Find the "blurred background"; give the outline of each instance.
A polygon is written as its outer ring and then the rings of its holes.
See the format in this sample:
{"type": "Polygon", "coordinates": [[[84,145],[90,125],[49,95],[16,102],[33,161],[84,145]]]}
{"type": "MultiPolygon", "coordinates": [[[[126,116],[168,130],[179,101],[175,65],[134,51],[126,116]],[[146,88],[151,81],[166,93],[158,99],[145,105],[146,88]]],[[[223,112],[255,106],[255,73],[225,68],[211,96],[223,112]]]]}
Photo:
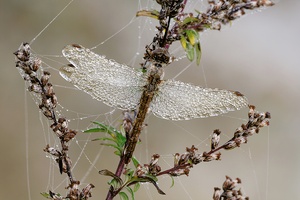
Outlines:
{"type": "MultiPolygon", "coordinates": [[[[170,188],[171,182],[169,177],[160,178],[159,186],[168,195],[162,196],[158,194],[152,185],[144,183],[136,195],[137,199],[211,199],[214,187],[221,187],[226,175],[242,178],[242,191],[252,199],[300,199],[299,189],[300,183],[299,133],[297,125],[300,121],[299,115],[300,87],[299,35],[300,1],[296,0],[279,1],[275,6],[257,12],[253,12],[219,31],[207,31],[201,35],[202,57],[200,68],[193,64],[175,79],[207,87],[241,91],[258,110],[271,112],[272,118],[271,127],[262,129],[260,133],[250,138],[247,144],[238,149],[222,152],[222,160],[198,165],[191,170],[189,177],[176,178],[174,187],[170,188]]],[[[29,42],[70,2],[65,0],[14,0],[8,1],[0,0],[0,59],[2,63],[0,70],[0,93],[1,127],[0,154],[1,158],[0,173],[0,199],[44,199],[39,193],[50,190],[65,194],[66,181],[61,182],[66,176],[58,174],[58,169],[42,150],[53,137],[52,132],[48,130],[49,125],[40,114],[15,66],[13,54],[22,42],[29,42]]],[[[90,48],[104,41],[95,51],[119,62],[138,67],[146,44],[150,43],[154,33],[155,20],[135,19],[136,10],[154,5],[155,1],[88,0],[84,1],[76,0],[32,43],[32,48],[44,61],[44,67],[51,65],[52,76],[51,81],[55,86],[55,91],[58,97],[62,114],[72,119],[70,128],[82,130],[87,128],[94,118],[78,119],[85,116],[98,115],[97,120],[117,126],[121,123],[121,111],[115,110],[113,115],[102,115],[113,110],[80,91],[68,89],[71,85],[65,82],[58,74],[57,69],[68,62],[61,57],[61,50],[66,44],[77,43],[90,48]]],[[[224,142],[231,137],[235,129],[246,121],[248,109],[243,110],[218,117],[177,122],[168,121],[151,116],[147,119],[147,127],[141,136],[142,144],[138,146],[136,157],[144,163],[148,162],[154,152],[162,155],[160,162],[164,170],[172,164],[172,154],[177,152],[182,153],[193,144],[197,145],[200,152],[208,150],[210,134],[217,128],[223,132],[221,141],[224,142]]],[[[70,155],[75,166],[74,174],[76,179],[83,180],[82,188],[88,183],[93,183],[96,187],[93,191],[94,199],[105,199],[108,187],[106,183],[109,179],[98,175],[98,170],[103,169],[115,170],[118,159],[111,148],[103,148],[96,142],[86,142],[98,136],[79,134],[77,138],[78,143],[72,142],[70,155]],[[80,154],[83,147],[85,155],[80,154]]],[[[191,63],[185,58],[167,67],[165,79],[173,78],[191,63]]],[[[204,10],[202,1],[196,1],[188,9],[204,10]]],[[[175,56],[185,55],[182,51],[174,49],[175,56]]]]}

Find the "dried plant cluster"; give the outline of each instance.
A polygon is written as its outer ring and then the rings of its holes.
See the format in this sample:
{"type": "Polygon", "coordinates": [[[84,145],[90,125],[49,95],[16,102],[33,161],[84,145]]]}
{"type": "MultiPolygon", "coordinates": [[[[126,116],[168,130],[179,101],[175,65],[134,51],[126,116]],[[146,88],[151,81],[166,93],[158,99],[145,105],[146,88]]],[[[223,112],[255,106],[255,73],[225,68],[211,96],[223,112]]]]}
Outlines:
{"type": "Polygon", "coordinates": [[[154,176],[160,176],[166,174],[168,174],[172,176],[189,175],[190,170],[193,166],[198,164],[202,162],[209,162],[215,160],[220,160],[221,156],[220,150],[231,150],[237,147],[244,143],[247,143],[249,137],[256,133],[259,133],[259,129],[269,125],[270,119],[271,117],[269,112],[261,113],[254,110],[256,108],[253,106],[249,106],[248,120],[247,124],[243,124],[233,133],[233,137],[222,145],[219,146],[220,140],[220,136],[221,132],[217,129],[213,131],[211,142],[211,148],[209,152],[198,153],[198,149],[193,146],[190,148],[186,147],[186,152],[182,154],[176,153],[174,155],[174,165],[172,168],[162,171],[160,166],[158,164],[158,160],[160,156],[157,154],[153,155],[151,160],[149,164],[145,164],[142,168],[140,165],[136,171],[137,177],[142,177],[146,174],[150,174],[154,176]]]}
{"type": "Polygon", "coordinates": [[[224,182],[222,187],[223,191],[221,194],[221,189],[217,187],[214,188],[213,200],[249,200],[249,197],[243,196],[243,195],[240,189],[236,189],[237,185],[241,183],[241,180],[238,178],[234,179],[234,180],[232,179],[228,176],[226,176],[226,180],[224,182]]]}
{"type": "MultiPolygon", "coordinates": [[[[117,130],[112,127],[97,122],[93,123],[98,127],[85,132],[106,132],[111,137],[99,138],[99,140],[109,140],[114,144],[107,144],[117,149],[115,154],[119,156],[120,160],[115,173],[107,169],[101,170],[99,174],[112,177],[106,199],[111,200],[118,194],[123,199],[129,199],[128,192],[134,200],[134,193],[138,190],[140,182],[151,182],[160,194],[166,194],[157,186],[158,176],[167,175],[172,177],[184,175],[189,175],[191,168],[199,163],[220,160],[221,150],[231,150],[247,142],[249,137],[258,132],[261,128],[269,125],[270,113],[266,112],[262,113],[255,111],[255,106],[249,105],[248,122],[236,129],[231,139],[220,145],[221,131],[217,129],[213,131],[210,151],[199,153],[197,147],[186,148],[186,153],[174,153],[174,164],[172,168],[163,170],[159,165],[159,154],[153,155],[149,163],[142,164],[132,156],[144,125],[144,120],[135,120],[143,117],[147,114],[133,111],[124,112],[124,119],[121,130],[117,130]],[[134,169],[129,166],[129,161],[133,161],[134,169]],[[122,191],[127,188],[127,193],[122,191]]],[[[173,42],[180,41],[186,53],[189,60],[195,60],[199,64],[201,56],[199,33],[207,29],[220,30],[222,24],[227,24],[245,14],[245,10],[258,8],[262,6],[272,6],[273,2],[269,0],[209,0],[209,6],[206,12],[187,13],[183,11],[188,0],[156,0],[161,7],[160,11],[152,10],[144,10],[137,12],[137,16],[145,16],[154,18],[159,21],[158,31],[151,44],[147,45],[144,57],[145,62],[141,66],[145,71],[151,62],[158,69],[171,63],[173,58],[168,51],[173,42]]],[[[68,154],[69,148],[68,144],[78,133],[74,130],[68,128],[68,120],[62,117],[56,118],[55,109],[57,105],[57,99],[52,85],[49,81],[50,73],[41,69],[42,61],[31,54],[29,43],[23,43],[15,53],[16,59],[16,65],[25,81],[29,84],[28,91],[35,93],[40,101],[39,108],[48,120],[52,121],[50,127],[59,139],[61,145],[60,149],[46,145],[44,151],[51,155],[56,161],[61,174],[66,173],[69,180],[68,191],[65,197],[52,191],[42,194],[47,198],[59,200],[60,199],[88,199],[91,195],[91,190],[95,185],[89,184],[82,189],[79,188],[80,180],[75,180],[72,174],[72,163],[68,154]]],[[[227,177],[223,187],[223,194],[220,188],[215,188],[213,200],[226,199],[249,199],[242,195],[241,191],[235,189],[236,185],[240,180],[227,177]]],[[[154,77],[156,82],[160,82],[160,77],[154,77]]],[[[148,106],[152,99],[149,98],[148,106]]]]}
{"type": "MultiPolygon", "coordinates": [[[[16,60],[16,65],[25,81],[29,84],[28,91],[33,92],[39,96],[40,102],[39,108],[42,112],[52,123],[50,127],[59,139],[60,139],[61,149],[57,149],[46,144],[44,151],[52,155],[58,164],[60,173],[67,173],[69,180],[68,193],[66,198],[73,199],[88,199],[91,195],[90,190],[94,187],[93,184],[89,184],[81,190],[79,188],[80,181],[74,179],[73,175],[71,170],[72,164],[71,160],[68,155],[68,142],[77,135],[77,131],[69,129],[67,121],[65,118],[56,118],[55,112],[55,108],[57,105],[57,98],[54,92],[52,85],[49,81],[50,73],[46,71],[43,71],[41,77],[39,77],[39,70],[41,66],[42,61],[38,58],[33,56],[31,53],[30,47],[28,43],[23,43],[20,47],[15,53],[17,61],[16,60]]],[[[49,197],[56,200],[65,199],[58,194],[49,191],[49,197]]]]}

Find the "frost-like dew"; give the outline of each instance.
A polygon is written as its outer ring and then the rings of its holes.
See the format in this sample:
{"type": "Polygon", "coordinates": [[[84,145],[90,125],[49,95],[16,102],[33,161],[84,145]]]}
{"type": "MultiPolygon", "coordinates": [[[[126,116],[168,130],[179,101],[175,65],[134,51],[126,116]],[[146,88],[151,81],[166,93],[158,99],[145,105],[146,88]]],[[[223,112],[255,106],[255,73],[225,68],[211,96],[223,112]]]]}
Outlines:
{"type": "Polygon", "coordinates": [[[143,86],[147,84],[147,79],[142,76],[142,72],[135,71],[134,69],[111,60],[107,59],[103,56],[98,55],[89,50],[82,47],[69,45],[63,49],[63,55],[68,59],[73,66],[65,66],[60,69],[60,75],[68,81],[74,84],[79,89],[84,91],[89,94],[94,98],[101,101],[110,106],[119,108],[120,109],[135,109],[138,103],[142,93],[143,86]]]}
{"type": "Polygon", "coordinates": [[[239,93],[226,90],[213,89],[209,88],[203,88],[185,83],[171,80],[167,80],[160,85],[158,94],[154,98],[151,107],[152,112],[157,116],[162,118],[174,120],[186,120],[196,118],[201,118],[220,115],[221,114],[240,109],[247,105],[247,100],[244,96],[239,93]]]}
{"type": "MultiPolygon", "coordinates": [[[[73,84],[78,88],[89,94],[94,98],[101,101],[110,106],[122,109],[134,109],[138,106],[144,86],[148,84],[146,75],[127,66],[108,59],[103,56],[98,55],[87,49],[79,45],[69,45],[63,49],[63,54],[72,65],[65,66],[60,69],[60,73],[65,79],[73,84]]],[[[178,81],[168,80],[161,82],[150,106],[151,110],[155,116],[171,120],[186,120],[196,118],[202,118],[211,116],[215,116],[232,111],[240,109],[247,106],[247,98],[238,92],[200,87],[178,81]]]]}

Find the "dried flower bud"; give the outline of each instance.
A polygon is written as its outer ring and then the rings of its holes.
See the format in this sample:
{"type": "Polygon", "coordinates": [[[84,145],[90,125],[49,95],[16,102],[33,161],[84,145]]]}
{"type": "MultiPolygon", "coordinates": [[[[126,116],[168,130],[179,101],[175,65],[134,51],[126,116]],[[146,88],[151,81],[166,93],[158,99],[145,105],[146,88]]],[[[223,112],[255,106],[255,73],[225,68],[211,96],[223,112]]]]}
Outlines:
{"type": "Polygon", "coordinates": [[[70,168],[71,168],[72,164],[71,159],[69,157],[65,156],[62,156],[57,159],[55,160],[58,162],[61,175],[64,171],[64,173],[67,173],[70,168]]]}
{"type": "Polygon", "coordinates": [[[203,152],[201,156],[202,156],[202,161],[205,162],[209,162],[213,160],[220,160],[221,154],[220,152],[211,153],[203,152]]]}
{"type": "Polygon", "coordinates": [[[49,144],[47,144],[47,145],[43,150],[48,153],[56,157],[60,157],[61,156],[61,152],[54,148],[49,146],[49,144]]]}
{"type": "Polygon", "coordinates": [[[49,97],[51,97],[54,93],[54,91],[53,87],[51,83],[46,83],[48,84],[44,87],[46,96],[49,97]]]}
{"type": "Polygon", "coordinates": [[[214,130],[211,140],[211,150],[213,150],[218,147],[220,141],[220,137],[221,131],[219,129],[215,129],[217,130],[214,130]]]}
{"type": "Polygon", "coordinates": [[[42,113],[44,114],[44,117],[45,115],[48,119],[52,120],[53,118],[52,113],[48,108],[44,108],[42,113]]]}
{"type": "Polygon", "coordinates": [[[30,54],[30,47],[28,43],[23,43],[22,45],[21,43],[20,49],[15,52],[14,53],[14,54],[17,58],[18,60],[23,61],[24,61],[24,62],[29,60],[30,54]]]}
{"type": "Polygon", "coordinates": [[[136,176],[141,177],[146,173],[143,171],[143,169],[142,165],[138,164],[137,168],[136,169],[136,173],[135,171],[136,176]]]}
{"type": "Polygon", "coordinates": [[[178,166],[180,157],[180,154],[178,153],[177,152],[174,156],[174,165],[175,167],[178,166]]]}
{"type": "Polygon", "coordinates": [[[69,130],[69,132],[65,133],[63,137],[63,141],[68,142],[76,136],[77,132],[78,131],[73,130],[69,130]]]}
{"type": "Polygon", "coordinates": [[[38,70],[41,65],[42,62],[41,59],[37,58],[36,57],[33,61],[32,66],[32,70],[35,72],[38,70]]]}
{"type": "Polygon", "coordinates": [[[56,95],[55,94],[54,92],[51,97],[51,100],[53,108],[55,108],[57,106],[58,100],[56,95]]]}
{"type": "Polygon", "coordinates": [[[185,152],[187,153],[181,154],[181,155],[179,159],[178,165],[182,165],[186,163],[187,163],[187,162],[189,159],[189,153],[185,152]]]}
{"type": "Polygon", "coordinates": [[[159,154],[154,154],[151,159],[150,165],[156,165],[158,162],[158,160],[160,156],[159,154]]]}
{"type": "Polygon", "coordinates": [[[50,72],[46,71],[44,71],[42,77],[41,78],[41,82],[43,86],[46,86],[47,82],[48,83],[50,76],[50,72]]]}
{"type": "Polygon", "coordinates": [[[42,87],[41,89],[40,85],[36,84],[31,84],[28,88],[28,90],[29,92],[42,93],[42,87]]]}
{"type": "Polygon", "coordinates": [[[88,184],[84,189],[83,187],[81,194],[80,195],[80,199],[85,199],[86,200],[90,197],[92,197],[91,193],[91,189],[95,187],[93,184],[88,184]]]}
{"type": "Polygon", "coordinates": [[[220,200],[221,198],[225,200],[225,199],[228,200],[247,200],[250,198],[244,196],[239,188],[237,191],[236,186],[241,183],[241,179],[237,178],[233,180],[230,177],[226,176],[226,180],[224,182],[222,188],[223,188],[223,192],[221,195],[220,188],[215,188],[213,200],[220,200]]]}
{"type": "Polygon", "coordinates": [[[69,192],[67,196],[68,199],[80,199],[80,195],[79,186],[80,182],[78,181],[74,181],[66,188],[69,188],[69,192]]]}
{"type": "Polygon", "coordinates": [[[220,200],[221,194],[221,189],[217,187],[214,188],[213,200],[220,200]]]}

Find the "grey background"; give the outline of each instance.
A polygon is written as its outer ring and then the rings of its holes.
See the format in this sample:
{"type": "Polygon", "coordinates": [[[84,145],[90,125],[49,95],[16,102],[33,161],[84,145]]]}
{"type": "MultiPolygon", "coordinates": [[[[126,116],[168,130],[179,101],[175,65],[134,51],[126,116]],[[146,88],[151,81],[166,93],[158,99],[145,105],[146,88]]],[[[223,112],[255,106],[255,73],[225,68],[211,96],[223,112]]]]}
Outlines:
{"type": "MultiPolygon", "coordinates": [[[[299,10],[300,2],[296,0],[283,0],[273,7],[251,14],[236,22],[230,27],[225,27],[221,32],[209,31],[201,35],[203,55],[200,68],[194,65],[175,79],[203,86],[215,87],[240,91],[248,97],[250,103],[256,105],[258,110],[271,112],[272,116],[271,126],[262,130],[259,135],[253,136],[246,145],[233,151],[222,152],[222,161],[199,164],[192,169],[189,177],[175,178],[175,186],[170,188],[171,182],[169,177],[165,177],[160,180],[160,186],[168,195],[159,196],[151,185],[145,183],[137,194],[137,199],[211,199],[214,186],[221,187],[226,175],[242,178],[243,190],[252,199],[299,199],[299,185],[300,181],[299,164],[299,108],[300,93],[299,66],[299,10]]],[[[0,58],[1,62],[0,73],[0,95],[1,127],[0,154],[1,158],[0,173],[0,199],[28,199],[28,181],[32,199],[42,199],[39,193],[53,188],[48,179],[58,181],[65,176],[60,176],[54,164],[49,164],[50,160],[42,151],[52,134],[47,128],[47,123],[41,123],[38,110],[30,95],[25,96],[24,82],[14,67],[14,52],[23,41],[29,41],[41,31],[68,2],[60,0],[47,0],[7,1],[1,0],[0,5],[0,58]],[[26,162],[29,163],[29,181],[27,177],[26,162]],[[25,152],[28,144],[28,153],[25,152]]],[[[76,42],[90,48],[103,41],[122,28],[132,19],[139,8],[137,1],[122,1],[118,0],[106,1],[88,0],[90,1],[76,1],[38,37],[32,46],[35,52],[42,55],[61,55],[61,49],[68,44],[76,42]]],[[[247,109],[220,117],[180,122],[171,122],[150,116],[147,121],[148,125],[141,138],[143,142],[138,148],[136,156],[145,163],[154,152],[163,155],[160,163],[166,170],[167,164],[172,164],[171,154],[184,151],[185,147],[194,144],[202,151],[208,150],[209,135],[216,127],[223,131],[222,142],[231,137],[232,133],[243,121],[247,115],[247,109]]],[[[136,52],[143,53],[144,46],[150,42],[153,35],[153,30],[145,30],[140,35],[138,27],[142,21],[137,20],[114,37],[94,51],[137,68],[140,57],[132,61],[136,52]]],[[[84,181],[84,185],[91,182],[97,186],[93,191],[94,199],[105,199],[108,178],[99,176],[97,170],[108,168],[114,172],[118,157],[113,156],[111,147],[102,149],[97,142],[88,143],[85,152],[92,161],[101,149],[100,158],[84,181]]],[[[93,114],[105,113],[111,109],[79,91],[58,87],[55,90],[62,105],[77,112],[93,114]]],[[[73,142],[70,155],[76,164],[75,177],[80,180],[91,165],[83,155],[77,165],[76,158],[80,150],[73,142]]],[[[166,78],[172,78],[190,63],[183,58],[166,69],[166,78]]],[[[85,129],[91,119],[75,120],[71,122],[72,128],[85,129]]],[[[52,70],[52,83],[62,86],[71,86],[60,78],[57,72],[52,70]]],[[[52,58],[62,63],[43,60],[56,69],[67,62],[61,58],[52,58]]],[[[78,135],[80,145],[96,136],[78,135]]],[[[113,116],[118,120],[108,119],[115,125],[119,124],[120,111],[115,111],[113,116]]],[[[61,184],[56,191],[64,193],[65,184],[61,184]]],[[[72,113],[62,110],[62,114],[69,115],[72,119],[72,113]]],[[[182,52],[175,51],[175,55],[182,55],[182,52]]]]}

